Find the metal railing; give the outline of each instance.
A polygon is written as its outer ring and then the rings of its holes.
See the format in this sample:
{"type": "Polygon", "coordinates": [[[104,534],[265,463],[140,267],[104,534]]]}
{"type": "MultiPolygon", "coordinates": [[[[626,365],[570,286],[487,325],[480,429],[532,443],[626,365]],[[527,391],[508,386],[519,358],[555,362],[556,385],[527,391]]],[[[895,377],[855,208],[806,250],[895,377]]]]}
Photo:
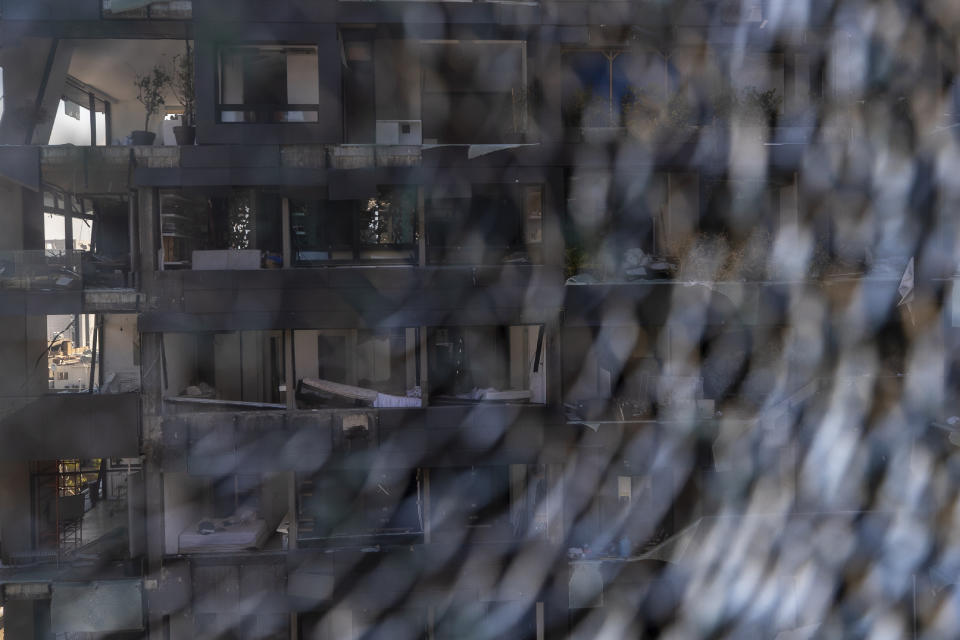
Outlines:
{"type": "Polygon", "coordinates": [[[125,256],[109,257],[86,251],[34,250],[15,250],[11,251],[0,251],[0,290],[72,291],[86,288],[103,289],[117,289],[134,287],[134,279],[129,269],[129,258],[125,256]]]}
{"type": "Polygon", "coordinates": [[[83,276],[81,264],[81,252],[71,251],[65,252],[41,250],[17,250],[13,251],[0,251],[0,289],[59,291],[80,290],[83,286],[83,276]]]}

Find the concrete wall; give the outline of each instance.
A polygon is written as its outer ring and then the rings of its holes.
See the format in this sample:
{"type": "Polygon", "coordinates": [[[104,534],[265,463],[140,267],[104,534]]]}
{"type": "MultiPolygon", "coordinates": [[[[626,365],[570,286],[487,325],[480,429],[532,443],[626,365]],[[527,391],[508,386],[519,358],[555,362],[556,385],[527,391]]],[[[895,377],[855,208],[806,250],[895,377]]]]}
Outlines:
{"type": "Polygon", "coordinates": [[[213,383],[217,391],[217,397],[221,399],[238,400],[244,399],[242,391],[245,371],[241,349],[241,333],[219,333],[214,335],[214,362],[215,370],[213,383]]]}
{"type": "Polygon", "coordinates": [[[2,403],[14,398],[37,397],[47,392],[47,361],[45,355],[46,343],[45,336],[46,316],[2,316],[0,320],[0,361],[3,365],[0,377],[0,416],[3,412],[2,403]]]}
{"type": "MultiPolygon", "coordinates": [[[[292,472],[283,472],[279,473],[264,473],[261,491],[261,502],[260,515],[265,521],[268,527],[272,531],[279,525],[281,520],[294,506],[290,504],[288,490],[292,476],[292,472]]],[[[291,514],[292,518],[296,514],[291,514]]]]}
{"type": "Polygon", "coordinates": [[[25,403],[23,407],[0,418],[0,461],[43,460],[70,458],[130,457],[139,455],[139,396],[135,393],[97,394],[76,393],[51,394],[25,403]]]}
{"type": "Polygon", "coordinates": [[[421,116],[421,90],[420,51],[417,42],[397,40],[377,40],[374,44],[374,83],[376,95],[376,119],[381,120],[419,120],[421,116]]]}
{"type": "Polygon", "coordinates": [[[294,359],[296,368],[294,384],[299,380],[305,377],[317,377],[319,364],[318,360],[317,339],[319,335],[332,336],[346,336],[347,340],[346,352],[347,384],[356,384],[358,376],[356,354],[357,341],[356,330],[347,329],[345,330],[329,330],[325,331],[299,330],[294,332],[294,359]]]}
{"type": "Polygon", "coordinates": [[[30,483],[29,464],[25,462],[7,462],[0,466],[0,559],[5,563],[9,562],[11,553],[29,551],[31,547],[31,526],[30,483]]]}
{"type": "Polygon", "coordinates": [[[207,479],[195,477],[185,473],[165,473],[163,477],[163,492],[164,546],[166,554],[176,554],[179,550],[179,535],[184,529],[203,517],[206,505],[205,495],[207,479]]]}
{"type": "Polygon", "coordinates": [[[218,398],[254,402],[266,401],[269,396],[269,385],[268,356],[269,352],[268,333],[257,331],[245,331],[243,332],[219,333],[214,336],[215,382],[218,398]]]}
{"type": "Polygon", "coordinates": [[[168,333],[163,336],[164,349],[166,364],[166,373],[167,387],[163,396],[175,396],[180,394],[186,386],[197,382],[197,365],[196,338],[192,334],[178,333],[168,333]]]}
{"type": "Polygon", "coordinates": [[[104,314],[103,319],[104,332],[103,357],[103,365],[107,374],[116,371],[135,368],[139,366],[139,335],[137,331],[137,316],[133,314],[104,314]]]}

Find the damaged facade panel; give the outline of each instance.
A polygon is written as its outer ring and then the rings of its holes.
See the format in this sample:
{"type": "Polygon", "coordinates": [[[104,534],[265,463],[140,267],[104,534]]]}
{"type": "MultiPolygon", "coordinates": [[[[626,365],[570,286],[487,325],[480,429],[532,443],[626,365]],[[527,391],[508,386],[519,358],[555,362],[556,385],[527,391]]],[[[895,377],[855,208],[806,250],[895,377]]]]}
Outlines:
{"type": "Polygon", "coordinates": [[[99,582],[88,585],[55,584],[52,590],[51,609],[51,627],[54,633],[74,633],[78,632],[95,633],[130,631],[144,629],[143,617],[142,584],[139,580],[121,581],[99,582]]]}

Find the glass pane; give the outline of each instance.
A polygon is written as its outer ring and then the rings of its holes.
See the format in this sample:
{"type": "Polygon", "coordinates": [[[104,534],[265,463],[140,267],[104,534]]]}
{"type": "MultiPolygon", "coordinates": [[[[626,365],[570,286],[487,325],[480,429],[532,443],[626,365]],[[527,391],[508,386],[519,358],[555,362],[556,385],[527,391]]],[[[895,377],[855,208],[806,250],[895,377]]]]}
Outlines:
{"type": "Polygon", "coordinates": [[[415,240],[416,208],[416,191],[412,188],[397,188],[395,189],[381,189],[376,198],[368,199],[361,213],[360,235],[362,245],[412,245],[415,240]]]}
{"type": "Polygon", "coordinates": [[[226,225],[221,235],[224,242],[223,248],[238,249],[252,248],[251,242],[255,236],[255,219],[251,205],[250,192],[239,191],[226,199],[226,225]]]}
{"type": "Polygon", "coordinates": [[[279,113],[279,121],[284,122],[318,122],[318,113],[315,111],[283,111],[279,113]]]}
{"type": "Polygon", "coordinates": [[[353,241],[352,226],[354,205],[353,201],[308,201],[290,200],[291,235],[297,263],[302,265],[333,260],[353,260],[353,241]]]}
{"type": "Polygon", "coordinates": [[[359,215],[360,258],[366,260],[385,260],[406,261],[413,260],[415,255],[417,205],[416,189],[411,187],[401,188],[380,188],[377,198],[371,198],[362,203],[359,215]]]}

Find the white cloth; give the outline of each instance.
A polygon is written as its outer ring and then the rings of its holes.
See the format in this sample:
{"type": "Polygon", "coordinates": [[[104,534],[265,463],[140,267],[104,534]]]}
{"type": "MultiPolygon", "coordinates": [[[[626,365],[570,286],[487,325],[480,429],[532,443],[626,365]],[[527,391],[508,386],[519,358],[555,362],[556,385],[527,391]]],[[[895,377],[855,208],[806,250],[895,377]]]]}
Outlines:
{"type": "Polygon", "coordinates": [[[421,399],[413,397],[400,396],[378,393],[373,405],[376,408],[392,408],[415,407],[421,407],[421,399]]]}

